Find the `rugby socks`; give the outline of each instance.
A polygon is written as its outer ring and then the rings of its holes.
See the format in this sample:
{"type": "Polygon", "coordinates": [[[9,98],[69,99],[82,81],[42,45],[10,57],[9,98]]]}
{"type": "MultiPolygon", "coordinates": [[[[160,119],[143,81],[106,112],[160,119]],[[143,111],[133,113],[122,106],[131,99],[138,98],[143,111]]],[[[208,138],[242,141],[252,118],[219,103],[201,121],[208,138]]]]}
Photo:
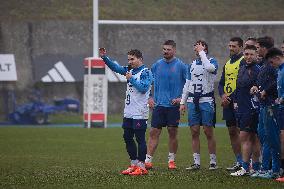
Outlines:
{"type": "Polygon", "coordinates": [[[236,161],[240,163],[241,165],[242,163],[242,155],[241,154],[237,154],[236,157],[236,161]]]}
{"type": "Polygon", "coordinates": [[[253,170],[257,171],[260,170],[261,163],[259,162],[253,162],[252,165],[253,170]]]}
{"type": "Polygon", "coordinates": [[[194,160],[194,164],[200,165],[200,154],[196,153],[194,153],[193,156],[194,160]]]}
{"type": "Polygon", "coordinates": [[[246,171],[250,171],[249,170],[250,163],[248,162],[244,162],[243,161],[242,166],[246,171]]]}
{"type": "Polygon", "coordinates": [[[145,162],[147,163],[151,163],[153,158],[151,155],[146,154],[146,157],[145,162]]]}
{"type": "Polygon", "coordinates": [[[216,162],[216,154],[209,154],[210,156],[210,164],[216,164],[214,165],[218,164],[216,162]]]}
{"type": "Polygon", "coordinates": [[[137,159],[135,160],[131,160],[131,166],[137,166],[137,165],[139,161],[137,159]]]}
{"type": "Polygon", "coordinates": [[[175,154],[174,153],[170,153],[169,151],[168,159],[169,161],[167,162],[174,161],[175,161],[175,154]]]}

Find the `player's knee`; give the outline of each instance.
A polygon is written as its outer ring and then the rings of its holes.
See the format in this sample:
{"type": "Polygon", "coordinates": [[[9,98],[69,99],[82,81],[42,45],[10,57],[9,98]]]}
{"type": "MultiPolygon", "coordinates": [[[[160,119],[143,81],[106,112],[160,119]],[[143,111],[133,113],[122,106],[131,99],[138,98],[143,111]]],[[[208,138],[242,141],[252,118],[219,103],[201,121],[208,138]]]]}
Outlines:
{"type": "Polygon", "coordinates": [[[200,134],[200,131],[196,129],[192,129],[191,132],[192,138],[198,138],[200,134]]]}
{"type": "Polygon", "coordinates": [[[158,139],[160,134],[160,130],[156,128],[151,128],[149,135],[151,140],[157,140],[158,139]]]}

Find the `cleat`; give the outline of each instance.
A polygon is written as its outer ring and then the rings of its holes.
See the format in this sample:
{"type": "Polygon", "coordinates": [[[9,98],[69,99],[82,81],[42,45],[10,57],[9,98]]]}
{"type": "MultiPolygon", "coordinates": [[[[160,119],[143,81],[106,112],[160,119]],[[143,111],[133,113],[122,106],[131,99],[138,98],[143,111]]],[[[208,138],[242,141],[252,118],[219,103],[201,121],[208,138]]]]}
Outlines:
{"type": "Polygon", "coordinates": [[[145,161],[145,167],[148,171],[148,169],[152,169],[153,168],[153,164],[150,162],[146,163],[145,161]]]}
{"type": "Polygon", "coordinates": [[[252,178],[258,178],[260,174],[263,174],[265,172],[260,170],[258,171],[256,171],[250,175],[252,178]]]}
{"type": "Polygon", "coordinates": [[[276,181],[283,182],[284,182],[284,177],[279,177],[281,178],[277,178],[276,181]]]}
{"type": "Polygon", "coordinates": [[[241,164],[239,162],[235,162],[232,167],[231,167],[226,168],[226,170],[231,171],[236,171],[240,169],[241,168],[241,164]]]}
{"type": "Polygon", "coordinates": [[[248,173],[250,172],[246,171],[242,166],[241,169],[235,172],[230,174],[232,176],[246,176],[250,174],[248,173]]]}
{"type": "Polygon", "coordinates": [[[146,169],[139,167],[138,167],[132,172],[128,174],[132,176],[144,175],[148,174],[148,171],[146,169]]]}
{"type": "Polygon", "coordinates": [[[121,174],[126,175],[127,175],[133,172],[133,170],[134,172],[136,168],[137,170],[137,166],[131,165],[133,166],[130,166],[125,170],[122,171],[121,174]]]}
{"type": "Polygon", "coordinates": [[[175,162],[174,161],[170,161],[168,164],[168,168],[171,169],[176,169],[177,168],[175,162]]]}
{"type": "Polygon", "coordinates": [[[280,174],[279,176],[279,173],[274,173],[271,171],[265,171],[267,172],[263,172],[263,173],[258,175],[258,178],[271,179],[275,179],[279,178],[280,174]]]}
{"type": "Polygon", "coordinates": [[[212,163],[212,164],[209,165],[209,170],[214,170],[218,169],[218,168],[217,164],[212,163]]]}
{"type": "Polygon", "coordinates": [[[199,170],[200,169],[200,165],[197,164],[193,164],[189,167],[185,169],[188,170],[199,170]]]}

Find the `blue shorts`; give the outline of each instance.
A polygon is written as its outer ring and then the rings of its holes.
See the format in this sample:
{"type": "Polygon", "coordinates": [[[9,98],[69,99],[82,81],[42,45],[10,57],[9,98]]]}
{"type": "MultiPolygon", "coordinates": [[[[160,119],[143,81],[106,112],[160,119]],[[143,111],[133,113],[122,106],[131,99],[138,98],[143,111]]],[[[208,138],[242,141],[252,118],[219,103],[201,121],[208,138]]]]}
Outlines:
{"type": "Polygon", "coordinates": [[[280,128],[280,130],[284,130],[284,106],[282,105],[278,107],[277,114],[277,122],[280,128]]]}
{"type": "Polygon", "coordinates": [[[147,119],[137,119],[127,118],[123,118],[123,121],[122,128],[127,129],[146,129],[147,127],[147,119]]]}
{"type": "Polygon", "coordinates": [[[192,102],[191,102],[187,104],[188,110],[188,125],[191,126],[199,125],[206,126],[214,126],[215,109],[214,104],[213,102],[209,102],[199,103],[199,109],[197,109],[195,108],[195,104],[192,102]]]}
{"type": "Polygon", "coordinates": [[[258,121],[258,117],[259,117],[258,113],[252,112],[254,113],[247,112],[249,113],[238,113],[236,114],[238,126],[240,129],[240,131],[250,132],[253,133],[257,133],[258,121]]]}
{"type": "Polygon", "coordinates": [[[169,127],[178,127],[180,119],[180,117],[179,106],[175,107],[168,107],[156,106],[153,110],[152,114],[152,118],[151,125],[153,128],[160,128],[168,126],[169,127]]]}
{"type": "Polygon", "coordinates": [[[227,107],[223,107],[223,120],[227,121],[226,122],[226,125],[227,127],[236,126],[237,124],[235,112],[233,105],[233,103],[230,103],[227,107]]]}

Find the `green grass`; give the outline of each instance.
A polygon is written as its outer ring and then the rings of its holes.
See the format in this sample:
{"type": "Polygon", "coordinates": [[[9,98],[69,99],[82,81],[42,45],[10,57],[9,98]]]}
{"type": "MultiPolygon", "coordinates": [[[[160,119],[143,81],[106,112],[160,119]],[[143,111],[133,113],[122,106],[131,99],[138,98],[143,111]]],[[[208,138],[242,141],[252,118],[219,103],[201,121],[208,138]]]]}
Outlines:
{"type": "Polygon", "coordinates": [[[201,158],[202,170],[194,172],[189,172],[184,169],[192,162],[192,158],[189,133],[188,128],[180,128],[179,133],[179,150],[176,158],[178,169],[170,172],[167,168],[167,135],[165,131],[162,134],[159,146],[154,157],[154,163],[155,169],[151,171],[147,176],[136,177],[124,176],[118,173],[128,165],[128,159],[122,138],[122,128],[95,129],[73,128],[21,127],[0,127],[0,188],[82,188],[134,188],[167,188],[216,188],[220,189],[224,188],[283,188],[284,185],[271,180],[251,179],[249,177],[237,178],[230,177],[224,168],[232,163],[234,159],[230,147],[227,132],[225,128],[215,128],[217,141],[217,156],[219,165],[221,169],[214,171],[207,170],[209,159],[203,134],[202,133],[201,152],[201,158]]]}

